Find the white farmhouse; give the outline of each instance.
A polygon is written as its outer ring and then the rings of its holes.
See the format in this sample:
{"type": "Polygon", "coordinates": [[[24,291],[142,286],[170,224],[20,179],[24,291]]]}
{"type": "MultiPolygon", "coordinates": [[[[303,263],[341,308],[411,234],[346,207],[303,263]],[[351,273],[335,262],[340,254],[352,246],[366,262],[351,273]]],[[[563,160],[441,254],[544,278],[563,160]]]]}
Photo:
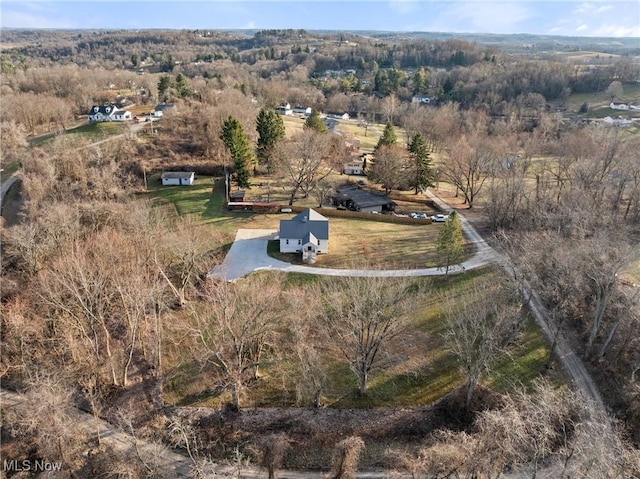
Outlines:
{"type": "Polygon", "coordinates": [[[193,185],[195,174],[194,172],[163,172],[161,176],[162,186],[174,185],[193,185]]]}
{"type": "Polygon", "coordinates": [[[116,105],[111,104],[107,105],[97,105],[93,106],[87,116],[89,122],[105,122],[116,121],[123,122],[121,121],[131,120],[132,116],[130,111],[118,109],[116,105]]]}
{"type": "Polygon", "coordinates": [[[609,106],[611,109],[620,110],[629,110],[629,105],[628,105],[624,103],[619,103],[611,102],[609,106]]]}
{"type": "Polygon", "coordinates": [[[364,175],[364,160],[356,160],[355,161],[351,161],[343,164],[343,173],[349,175],[364,175]]]}
{"type": "Polygon", "coordinates": [[[411,102],[411,103],[416,104],[427,104],[431,103],[431,98],[427,96],[413,96],[411,102]]]}
{"type": "Polygon", "coordinates": [[[308,116],[310,116],[312,112],[312,108],[310,107],[306,107],[297,105],[292,109],[293,114],[298,114],[308,116]]]}
{"type": "Polygon", "coordinates": [[[281,105],[275,108],[276,113],[280,114],[281,115],[286,115],[288,116],[293,115],[293,111],[289,103],[282,103],[281,105]]]}
{"type": "Polygon", "coordinates": [[[280,227],[279,237],[280,245],[280,252],[285,253],[302,253],[303,262],[307,263],[311,263],[315,262],[317,253],[328,253],[329,231],[328,219],[312,209],[307,209],[289,220],[280,220],[280,227]]]}

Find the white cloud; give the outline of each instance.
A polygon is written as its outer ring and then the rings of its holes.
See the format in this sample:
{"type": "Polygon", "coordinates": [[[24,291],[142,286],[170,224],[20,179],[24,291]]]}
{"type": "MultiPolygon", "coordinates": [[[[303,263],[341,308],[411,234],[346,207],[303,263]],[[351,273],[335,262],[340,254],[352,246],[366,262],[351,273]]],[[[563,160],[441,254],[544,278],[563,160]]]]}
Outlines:
{"type": "Polygon", "coordinates": [[[391,0],[389,3],[389,8],[393,11],[402,15],[406,15],[412,13],[416,11],[418,7],[418,2],[415,0],[391,0]]]}
{"type": "Polygon", "coordinates": [[[559,18],[552,27],[547,30],[547,34],[618,37],[640,36],[640,12],[638,8],[640,4],[635,2],[622,0],[618,1],[613,0],[605,3],[595,2],[582,2],[564,16],[559,18]]]}
{"type": "Polygon", "coordinates": [[[249,21],[248,21],[243,28],[248,29],[254,29],[256,28],[256,24],[255,21],[251,21],[253,20],[249,21]]]}
{"type": "Polygon", "coordinates": [[[66,20],[55,19],[50,16],[46,16],[8,10],[4,7],[0,19],[0,23],[3,28],[54,28],[58,29],[63,28],[76,28],[79,27],[66,20]]]}
{"type": "Polygon", "coordinates": [[[614,9],[614,6],[610,4],[604,5],[597,5],[593,3],[586,2],[582,3],[575,8],[572,13],[576,15],[581,15],[585,14],[590,15],[598,15],[614,9]]]}
{"type": "Polygon", "coordinates": [[[466,1],[453,3],[444,12],[439,21],[454,26],[455,31],[462,32],[520,33],[525,30],[519,25],[535,16],[528,5],[523,3],[466,1]]]}
{"type": "Polygon", "coordinates": [[[590,32],[590,35],[594,36],[609,37],[640,37],[640,25],[631,26],[619,25],[605,24],[590,32]]]}

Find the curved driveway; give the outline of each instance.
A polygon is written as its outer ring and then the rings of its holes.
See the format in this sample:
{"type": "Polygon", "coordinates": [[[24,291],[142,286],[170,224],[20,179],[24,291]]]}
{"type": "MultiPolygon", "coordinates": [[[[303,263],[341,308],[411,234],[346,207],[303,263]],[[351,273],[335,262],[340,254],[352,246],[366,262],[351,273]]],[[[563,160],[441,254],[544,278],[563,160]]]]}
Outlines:
{"type": "MultiPolygon", "coordinates": [[[[444,270],[440,268],[433,268],[394,270],[372,270],[324,268],[300,265],[294,265],[270,257],[267,253],[267,242],[276,238],[277,231],[262,229],[239,229],[234,242],[222,264],[215,266],[207,276],[228,281],[234,281],[255,271],[264,270],[270,270],[332,276],[373,277],[411,277],[444,275],[444,270]]],[[[450,274],[481,267],[491,263],[500,263],[500,258],[490,246],[484,241],[468,221],[460,215],[464,232],[468,240],[474,245],[475,251],[473,256],[461,264],[450,267],[450,274]]]]}

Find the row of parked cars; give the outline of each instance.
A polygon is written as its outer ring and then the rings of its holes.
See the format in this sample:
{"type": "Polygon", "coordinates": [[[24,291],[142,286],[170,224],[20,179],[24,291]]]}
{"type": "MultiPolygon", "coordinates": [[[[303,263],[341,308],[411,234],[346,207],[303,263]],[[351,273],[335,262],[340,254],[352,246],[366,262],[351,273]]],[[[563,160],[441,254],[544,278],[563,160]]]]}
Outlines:
{"type": "MultiPolygon", "coordinates": [[[[439,214],[435,215],[430,216],[430,219],[434,222],[445,222],[449,217],[449,215],[439,214]]],[[[413,212],[408,215],[412,218],[417,219],[427,219],[428,217],[426,213],[422,212],[413,212]]]]}

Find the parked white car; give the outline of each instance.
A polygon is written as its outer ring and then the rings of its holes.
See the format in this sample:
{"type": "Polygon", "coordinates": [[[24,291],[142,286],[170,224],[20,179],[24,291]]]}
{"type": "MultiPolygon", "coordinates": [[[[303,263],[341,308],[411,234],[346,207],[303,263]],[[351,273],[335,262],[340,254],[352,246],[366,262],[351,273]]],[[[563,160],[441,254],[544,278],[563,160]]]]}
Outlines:
{"type": "Polygon", "coordinates": [[[423,212],[412,212],[411,214],[410,212],[410,217],[416,219],[427,219],[427,214],[423,212]]]}
{"type": "Polygon", "coordinates": [[[449,215],[439,214],[431,216],[431,220],[434,222],[446,222],[448,218],[449,220],[449,215]]]}

